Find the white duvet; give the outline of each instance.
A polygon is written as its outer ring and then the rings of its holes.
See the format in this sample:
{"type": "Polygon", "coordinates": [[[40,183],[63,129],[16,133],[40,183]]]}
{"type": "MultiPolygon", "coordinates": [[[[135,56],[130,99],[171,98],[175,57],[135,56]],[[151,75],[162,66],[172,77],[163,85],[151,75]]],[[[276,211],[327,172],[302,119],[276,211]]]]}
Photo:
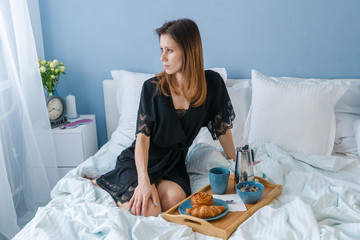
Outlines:
{"type": "MultiPolygon", "coordinates": [[[[255,148],[257,160],[261,162],[255,166],[256,175],[283,186],[281,195],[269,205],[262,208],[246,221],[239,226],[229,239],[340,239],[360,239],[360,168],[358,159],[341,157],[318,157],[299,154],[289,154],[272,145],[262,145],[255,148]]],[[[125,148],[114,141],[110,140],[98,153],[70,172],[58,182],[52,192],[52,200],[46,207],[40,208],[35,216],[14,239],[67,239],[112,239],[167,239],[217,239],[193,231],[189,227],[168,222],[162,218],[161,214],[156,217],[139,217],[130,215],[126,210],[118,208],[110,196],[103,190],[93,186],[89,180],[83,178],[84,175],[93,177],[106,172],[114,168],[117,155],[125,148]]],[[[233,165],[212,147],[204,144],[198,144],[189,151],[187,165],[191,179],[193,192],[208,183],[207,170],[214,166],[224,166],[232,169],[233,165]]]]}

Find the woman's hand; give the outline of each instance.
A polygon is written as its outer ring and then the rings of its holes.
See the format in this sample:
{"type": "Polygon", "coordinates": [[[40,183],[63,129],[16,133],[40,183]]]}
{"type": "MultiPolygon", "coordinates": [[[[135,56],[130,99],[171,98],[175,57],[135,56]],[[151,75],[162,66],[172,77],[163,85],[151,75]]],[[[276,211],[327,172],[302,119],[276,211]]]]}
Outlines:
{"type": "Polygon", "coordinates": [[[260,163],[260,161],[255,161],[254,159],[253,164],[254,166],[260,163]]]}
{"type": "Polygon", "coordinates": [[[156,207],[158,207],[157,190],[154,184],[150,185],[149,181],[144,183],[138,184],[138,185],[135,190],[133,195],[129,202],[129,209],[130,211],[131,209],[134,214],[139,216],[140,215],[147,216],[147,211],[148,203],[149,199],[155,206],[156,207]]]}

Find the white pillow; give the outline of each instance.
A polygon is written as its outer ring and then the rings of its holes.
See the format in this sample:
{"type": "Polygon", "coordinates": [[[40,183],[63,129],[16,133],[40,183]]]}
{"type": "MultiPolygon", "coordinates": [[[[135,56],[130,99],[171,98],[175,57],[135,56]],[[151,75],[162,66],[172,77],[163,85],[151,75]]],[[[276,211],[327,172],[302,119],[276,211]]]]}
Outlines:
{"type": "Polygon", "coordinates": [[[119,132],[124,136],[130,139],[130,142],[135,139],[135,134],[137,114],[138,109],[140,100],[140,96],[143,84],[146,80],[152,78],[156,74],[139,73],[131,72],[123,70],[112,70],[111,73],[113,78],[117,83],[117,91],[116,102],[118,107],[119,115],[120,115],[117,130],[119,132]]]}
{"type": "Polygon", "coordinates": [[[334,145],[336,125],[334,111],[334,107],[336,103],[347,90],[349,83],[344,81],[312,79],[306,79],[295,81],[276,79],[267,77],[253,69],[252,72],[252,102],[245,126],[244,135],[244,140],[253,145],[263,143],[272,143],[290,152],[300,152],[308,154],[321,155],[330,155],[334,145]]]}
{"type": "Polygon", "coordinates": [[[360,155],[360,119],[358,119],[354,121],[353,130],[355,134],[356,143],[357,147],[357,154],[360,155]]]}
{"type": "MultiPolygon", "coordinates": [[[[117,91],[116,102],[118,111],[120,116],[119,119],[117,130],[122,136],[129,140],[122,144],[129,145],[135,139],[135,135],[137,115],[140,100],[140,96],[143,84],[147,80],[155,76],[155,74],[143,73],[132,72],[124,70],[112,70],[111,74],[113,78],[117,84],[117,91]]],[[[208,68],[211,70],[218,72],[222,77],[225,82],[227,79],[226,68],[208,68]]]]}
{"type": "MultiPolygon", "coordinates": [[[[244,145],[243,138],[243,132],[247,114],[251,104],[251,88],[249,82],[239,82],[230,87],[227,87],[227,91],[228,91],[234,110],[236,116],[233,122],[233,128],[231,129],[233,137],[235,147],[239,147],[244,145]]],[[[194,140],[193,145],[200,143],[206,143],[211,145],[218,149],[222,148],[219,140],[213,140],[210,133],[207,128],[208,127],[203,127],[197,136],[194,140]]]]}
{"type": "Polygon", "coordinates": [[[334,148],[333,152],[339,152],[346,153],[357,154],[357,144],[355,138],[355,132],[353,131],[353,127],[355,120],[360,119],[360,81],[352,80],[348,80],[350,84],[349,88],[342,98],[338,102],[335,107],[336,125],[336,134],[334,148]]]}
{"type": "MultiPolygon", "coordinates": [[[[357,148],[355,138],[355,134],[353,130],[354,121],[360,117],[360,102],[359,98],[360,94],[360,81],[355,79],[332,79],[335,80],[342,81],[346,81],[350,83],[348,90],[346,92],[335,105],[336,130],[335,137],[333,152],[336,153],[344,153],[357,154],[357,148]]],[[[271,77],[274,79],[281,80],[294,81],[306,80],[303,78],[299,78],[285,77],[277,78],[271,77]]]]}
{"type": "Polygon", "coordinates": [[[360,92],[360,80],[350,80],[342,79],[340,80],[345,80],[349,82],[349,84],[350,84],[348,89],[341,99],[339,100],[335,106],[335,112],[338,113],[345,113],[356,114],[360,115],[360,98],[359,100],[360,92]]]}

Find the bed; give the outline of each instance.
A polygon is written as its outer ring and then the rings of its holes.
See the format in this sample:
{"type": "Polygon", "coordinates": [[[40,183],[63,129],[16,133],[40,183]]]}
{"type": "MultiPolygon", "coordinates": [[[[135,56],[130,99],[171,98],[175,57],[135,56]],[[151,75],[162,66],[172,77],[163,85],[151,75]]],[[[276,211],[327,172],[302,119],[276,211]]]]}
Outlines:
{"type": "MultiPolygon", "coordinates": [[[[219,72],[225,81],[237,116],[234,122],[233,134],[236,147],[249,142],[255,151],[255,157],[260,163],[255,166],[255,174],[272,182],[282,185],[282,194],[269,205],[263,207],[238,227],[229,239],[360,239],[360,163],[358,154],[359,132],[360,105],[356,99],[360,91],[360,81],[355,79],[346,81],[338,80],[279,78],[269,78],[253,70],[252,79],[227,79],[226,69],[213,69],[219,72]],[[299,96],[307,107],[302,110],[295,95],[299,96]],[[305,141],[301,139],[299,131],[308,130],[305,141]],[[323,88],[304,89],[311,84],[319,84],[323,88]],[[264,119],[270,123],[271,129],[262,127],[264,119]],[[299,116],[306,119],[307,123],[299,122],[299,116]],[[274,92],[270,89],[283,89],[284,92],[274,92]],[[314,127],[311,123],[320,118],[314,127]]],[[[153,75],[120,70],[113,70],[111,79],[104,80],[103,84],[107,131],[109,140],[96,154],[72,170],[57,183],[51,193],[52,200],[44,207],[39,208],[34,217],[13,239],[171,239],[218,239],[192,231],[189,227],[169,222],[162,218],[162,214],[156,217],[140,217],[130,215],[126,210],[118,208],[108,193],[98,187],[94,187],[86,177],[94,178],[114,168],[117,156],[134,140],[135,119],[138,102],[137,98],[143,81],[153,75]]],[[[192,192],[196,191],[208,183],[208,170],[215,166],[225,167],[233,171],[234,165],[231,160],[226,159],[221,151],[219,143],[212,140],[206,129],[202,129],[189,150],[186,162],[191,181],[192,192]]]]}

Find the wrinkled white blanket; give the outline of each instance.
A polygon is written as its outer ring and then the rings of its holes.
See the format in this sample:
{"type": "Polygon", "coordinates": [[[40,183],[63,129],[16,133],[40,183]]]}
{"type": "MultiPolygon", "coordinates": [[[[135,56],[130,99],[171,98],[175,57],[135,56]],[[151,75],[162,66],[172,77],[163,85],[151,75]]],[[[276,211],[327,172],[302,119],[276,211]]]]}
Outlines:
{"type": "MultiPolygon", "coordinates": [[[[290,154],[272,145],[267,144],[256,147],[256,159],[261,162],[255,166],[256,175],[267,179],[283,186],[282,194],[269,205],[262,208],[246,221],[231,235],[230,239],[360,239],[360,167],[358,159],[338,157],[320,157],[297,154],[290,154]]],[[[130,215],[126,210],[118,208],[108,193],[101,189],[93,186],[89,180],[83,178],[84,175],[94,177],[113,169],[115,165],[116,158],[124,147],[110,140],[98,153],[70,172],[58,182],[52,192],[52,200],[47,206],[39,209],[36,215],[14,239],[84,239],[88,240],[97,239],[218,239],[194,232],[191,228],[166,221],[161,216],[144,218],[130,215]]],[[[192,184],[192,191],[196,190],[208,183],[207,170],[214,166],[224,166],[232,169],[233,165],[210,145],[198,144],[190,150],[187,159],[187,164],[192,184]]]]}

